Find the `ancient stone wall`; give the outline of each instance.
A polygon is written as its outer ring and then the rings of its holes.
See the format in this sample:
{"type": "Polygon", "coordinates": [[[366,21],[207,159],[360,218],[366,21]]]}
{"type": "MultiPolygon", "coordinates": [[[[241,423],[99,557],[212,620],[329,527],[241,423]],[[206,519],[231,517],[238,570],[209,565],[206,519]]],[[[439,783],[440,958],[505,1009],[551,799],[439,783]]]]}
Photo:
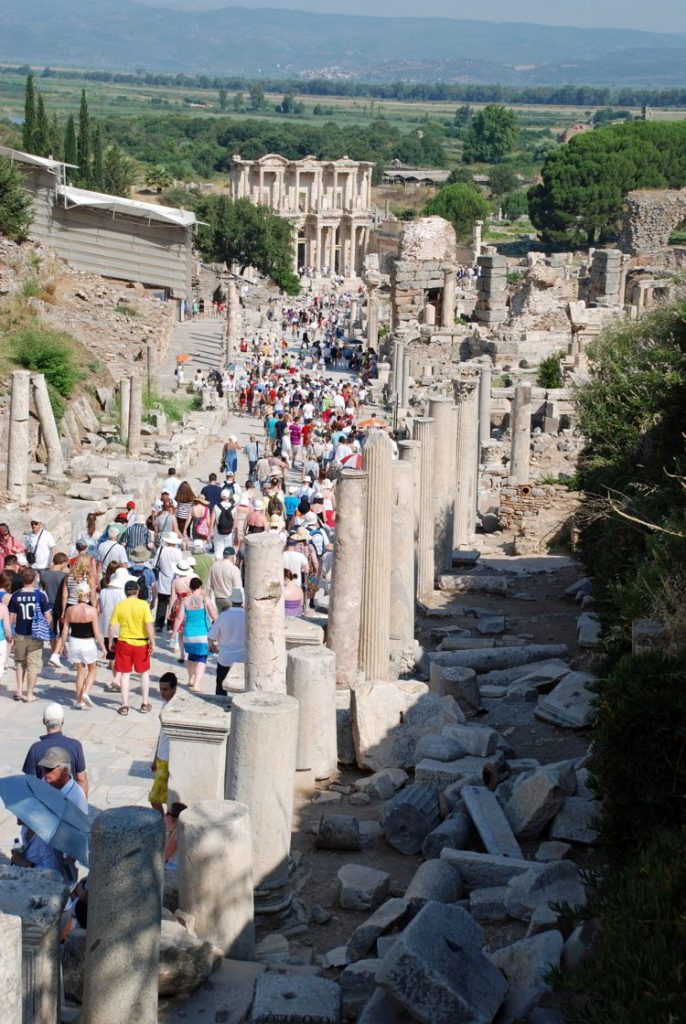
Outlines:
{"type": "Polygon", "coordinates": [[[571,543],[573,532],[573,517],[581,499],[581,495],[562,486],[525,484],[513,486],[503,486],[500,492],[500,503],[499,528],[515,532],[515,554],[533,554],[547,551],[553,546],[571,543]]]}
{"type": "Polygon", "coordinates": [[[654,253],[667,246],[671,234],[680,223],[686,219],[686,189],[678,190],[635,190],[628,193],[625,202],[625,209],[620,232],[620,247],[622,251],[633,255],[654,253]]]}

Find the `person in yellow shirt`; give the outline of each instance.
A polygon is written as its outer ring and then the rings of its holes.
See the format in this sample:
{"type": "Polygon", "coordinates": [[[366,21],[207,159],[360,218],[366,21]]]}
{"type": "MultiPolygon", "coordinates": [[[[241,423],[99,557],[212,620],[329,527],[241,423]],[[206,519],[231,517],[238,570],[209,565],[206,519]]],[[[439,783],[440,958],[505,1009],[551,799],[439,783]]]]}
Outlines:
{"type": "Polygon", "coordinates": [[[116,641],[113,686],[119,684],[121,689],[121,705],[118,709],[118,714],[125,716],[129,712],[128,700],[130,676],[132,671],[140,673],[142,702],[140,708],[141,713],[148,713],[153,709],[149,701],[149,676],[151,655],[154,649],[154,629],[152,613],[148,602],[139,598],[139,581],[131,579],[125,585],[125,599],[115,606],[109,625],[108,636],[111,649],[114,641],[114,627],[119,626],[119,635],[116,641]]]}

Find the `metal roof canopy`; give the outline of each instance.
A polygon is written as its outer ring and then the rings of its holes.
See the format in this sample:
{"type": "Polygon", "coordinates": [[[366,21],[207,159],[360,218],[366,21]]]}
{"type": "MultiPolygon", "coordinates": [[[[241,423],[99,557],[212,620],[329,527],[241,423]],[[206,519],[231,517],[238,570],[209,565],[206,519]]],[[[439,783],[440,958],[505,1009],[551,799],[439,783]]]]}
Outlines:
{"type": "Polygon", "coordinates": [[[65,208],[76,207],[89,207],[142,219],[147,219],[149,223],[155,221],[187,228],[197,224],[195,213],[181,209],[151,204],[136,200],[89,191],[70,186],[59,185],[56,193],[65,199],[65,208]]]}
{"type": "Polygon", "coordinates": [[[0,146],[0,155],[6,156],[13,161],[42,167],[47,170],[54,171],[67,167],[75,168],[78,166],[51,158],[47,158],[31,154],[4,146],[0,146]]]}

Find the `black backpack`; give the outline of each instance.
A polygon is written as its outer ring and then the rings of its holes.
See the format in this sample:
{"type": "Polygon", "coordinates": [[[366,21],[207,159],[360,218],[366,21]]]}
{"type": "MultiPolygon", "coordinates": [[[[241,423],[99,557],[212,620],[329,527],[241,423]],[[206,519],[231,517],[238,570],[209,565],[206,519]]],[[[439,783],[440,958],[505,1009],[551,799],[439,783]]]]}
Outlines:
{"type": "Polygon", "coordinates": [[[128,569],[129,574],[137,579],[139,587],[138,598],[147,602],[150,603],[151,594],[148,585],[146,567],[134,568],[132,567],[128,569]]]}
{"type": "Polygon", "coordinates": [[[219,506],[221,509],[216,525],[217,533],[223,536],[227,536],[232,533],[234,525],[233,508],[224,508],[223,506],[219,506]]]}

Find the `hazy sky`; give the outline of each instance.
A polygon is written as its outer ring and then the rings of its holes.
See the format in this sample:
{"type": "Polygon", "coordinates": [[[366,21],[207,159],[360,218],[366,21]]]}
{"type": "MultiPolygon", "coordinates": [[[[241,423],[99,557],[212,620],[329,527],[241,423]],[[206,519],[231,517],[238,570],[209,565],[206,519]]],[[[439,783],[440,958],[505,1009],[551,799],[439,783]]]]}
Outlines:
{"type": "Polygon", "coordinates": [[[463,0],[399,0],[280,0],[170,0],[144,0],[159,6],[171,5],[188,9],[236,6],[257,7],[274,7],[305,10],[322,13],[341,13],[371,15],[422,16],[441,16],[474,20],[513,21],[527,21],[541,24],[633,28],[663,32],[686,32],[686,3],[682,0],[653,0],[649,3],[641,3],[637,0],[576,0],[572,3],[554,0],[490,0],[486,3],[468,3],[463,0]]]}

